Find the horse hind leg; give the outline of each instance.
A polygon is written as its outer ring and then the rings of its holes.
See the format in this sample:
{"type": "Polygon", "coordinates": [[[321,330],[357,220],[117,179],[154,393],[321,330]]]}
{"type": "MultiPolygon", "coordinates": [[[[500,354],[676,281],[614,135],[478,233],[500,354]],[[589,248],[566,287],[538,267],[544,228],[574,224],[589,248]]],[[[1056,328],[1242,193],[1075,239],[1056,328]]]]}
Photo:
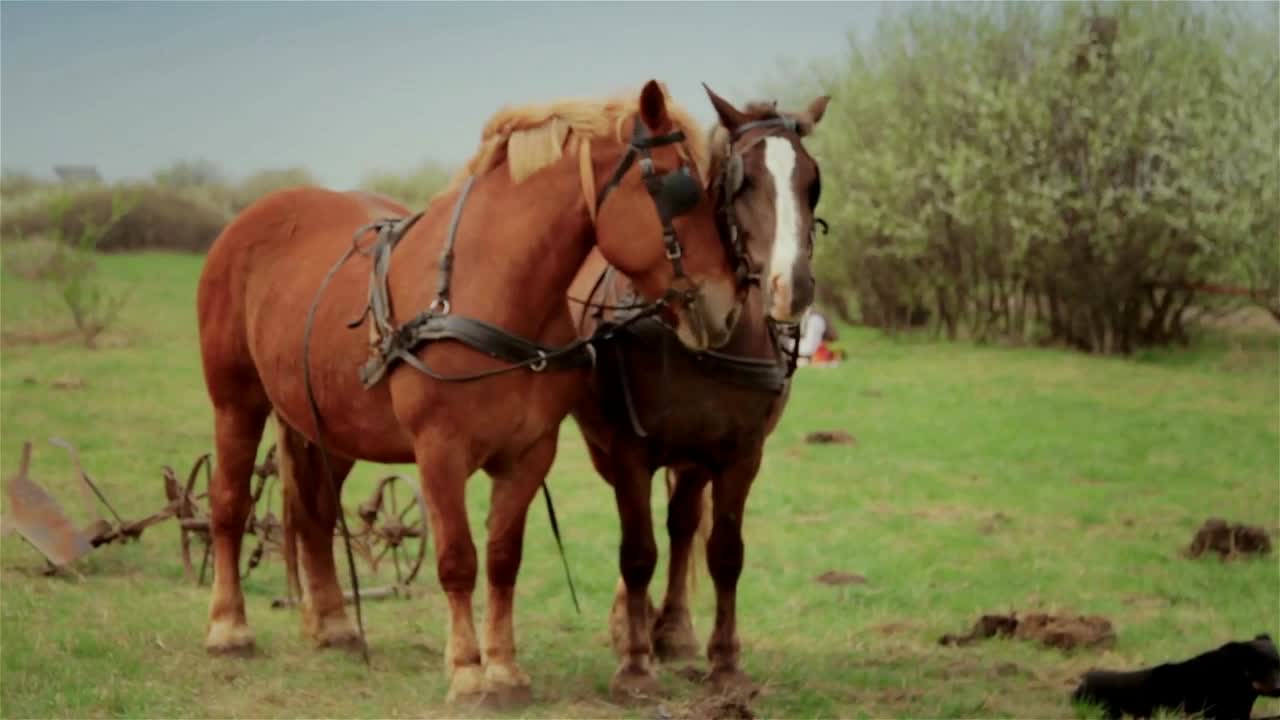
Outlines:
{"type": "Polygon", "coordinates": [[[664,600],[653,627],[653,644],[655,653],[660,660],[668,661],[697,658],[699,647],[693,626],[689,603],[689,592],[697,574],[697,566],[692,557],[698,544],[705,547],[706,537],[710,532],[709,504],[704,497],[704,490],[709,487],[710,475],[703,470],[690,468],[682,471],[668,471],[668,508],[667,527],[670,540],[670,555],[668,567],[668,581],[664,600]]]}
{"type": "Polygon", "coordinates": [[[209,622],[205,643],[208,653],[244,655],[253,654],[255,647],[254,636],[248,625],[240,579],[240,556],[245,528],[252,504],[250,482],[269,407],[264,401],[259,403],[255,393],[247,391],[226,402],[215,402],[215,465],[209,488],[210,529],[214,560],[214,577],[209,610],[209,622]]]}
{"type": "MultiPolygon", "coordinates": [[[[273,414],[277,433],[277,453],[286,517],[285,537],[287,574],[291,592],[300,592],[302,596],[303,633],[320,648],[360,649],[360,636],[345,610],[343,592],[339,583],[334,558],[333,538],[340,506],[329,483],[320,449],[284,422],[277,414],[273,414]],[[300,563],[305,583],[299,583],[297,567],[300,563]]],[[[352,461],[330,455],[330,463],[335,481],[339,489],[353,466],[352,461]]]]}

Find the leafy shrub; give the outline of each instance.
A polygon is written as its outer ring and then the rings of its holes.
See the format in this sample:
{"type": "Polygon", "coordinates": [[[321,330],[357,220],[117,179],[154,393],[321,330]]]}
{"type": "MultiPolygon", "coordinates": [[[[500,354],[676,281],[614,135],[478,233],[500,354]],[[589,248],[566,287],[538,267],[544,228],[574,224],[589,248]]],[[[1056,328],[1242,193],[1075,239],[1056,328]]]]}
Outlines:
{"type": "Polygon", "coordinates": [[[1274,154],[1280,143],[1276,23],[1247,22],[1219,8],[1176,4],[1008,4],[913,6],[887,21],[869,44],[853,46],[845,63],[821,83],[836,98],[813,141],[824,172],[824,196],[818,212],[832,221],[832,235],[819,244],[817,265],[824,284],[852,293],[864,321],[892,330],[924,317],[949,336],[1061,342],[1091,352],[1118,353],[1187,339],[1182,318],[1207,283],[1243,281],[1256,288],[1280,288],[1276,241],[1280,234],[1280,174],[1274,154]]]}
{"type": "Polygon", "coordinates": [[[231,194],[233,212],[238,213],[264,195],[277,190],[293,187],[317,184],[309,171],[301,168],[287,168],[260,171],[250,176],[240,183],[231,194]]]}
{"type": "Polygon", "coordinates": [[[403,175],[392,172],[382,172],[370,174],[360,184],[361,189],[386,195],[411,208],[421,208],[433,196],[445,188],[452,176],[452,172],[443,166],[427,161],[403,175]]]}
{"type": "Polygon", "coordinates": [[[48,187],[53,183],[38,178],[29,172],[5,168],[0,175],[0,197],[6,201],[35,193],[48,187]]]}
{"type": "Polygon", "coordinates": [[[93,349],[99,335],[113,324],[131,294],[131,289],[119,294],[108,293],[101,282],[93,256],[96,247],[119,220],[129,212],[136,198],[136,193],[116,192],[111,194],[107,220],[101,223],[91,216],[80,217],[78,235],[64,236],[63,229],[69,225],[66,221],[74,197],[69,191],[56,194],[48,204],[49,228],[48,240],[54,249],[41,270],[39,277],[55,285],[85,346],[93,349]]]}
{"type": "Polygon", "coordinates": [[[93,244],[96,251],[115,252],[145,249],[161,249],[204,253],[230,218],[228,213],[195,201],[178,192],[145,185],[121,185],[114,188],[107,187],[55,193],[14,213],[6,213],[0,225],[0,235],[73,239],[83,238],[87,231],[98,234],[93,244]],[[118,217],[112,216],[123,193],[134,198],[128,210],[118,217]]]}
{"type": "Polygon", "coordinates": [[[156,171],[153,175],[155,184],[160,187],[176,190],[183,190],[191,188],[227,185],[226,180],[220,168],[210,161],[200,159],[198,160],[182,160],[156,171]]]}

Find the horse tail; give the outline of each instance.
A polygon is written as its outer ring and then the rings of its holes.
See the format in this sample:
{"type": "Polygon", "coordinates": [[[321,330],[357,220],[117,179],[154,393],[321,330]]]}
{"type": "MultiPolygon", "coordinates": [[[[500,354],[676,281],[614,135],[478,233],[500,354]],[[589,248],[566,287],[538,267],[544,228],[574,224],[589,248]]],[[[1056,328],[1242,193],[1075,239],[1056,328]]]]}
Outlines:
{"type": "Polygon", "coordinates": [[[696,589],[696,579],[699,570],[707,571],[706,549],[712,532],[713,518],[712,502],[713,502],[712,484],[708,482],[703,486],[702,495],[701,510],[697,528],[695,532],[689,568],[690,593],[696,589]]]}
{"type": "MultiPolygon", "coordinates": [[[[712,509],[712,486],[709,482],[704,485],[699,521],[694,536],[687,571],[687,580],[688,590],[690,595],[696,592],[699,571],[706,568],[706,548],[712,529],[713,518],[712,509]]],[[[668,501],[673,497],[676,484],[676,476],[671,468],[664,468],[664,478],[666,486],[668,501]]]]}

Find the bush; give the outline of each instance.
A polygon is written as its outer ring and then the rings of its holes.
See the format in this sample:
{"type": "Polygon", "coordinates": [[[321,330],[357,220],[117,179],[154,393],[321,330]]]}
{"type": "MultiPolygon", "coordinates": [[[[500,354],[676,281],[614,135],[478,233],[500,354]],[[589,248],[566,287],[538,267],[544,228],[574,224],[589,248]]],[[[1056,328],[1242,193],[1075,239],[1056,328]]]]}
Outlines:
{"type": "Polygon", "coordinates": [[[156,171],[153,175],[155,184],[160,187],[175,190],[183,190],[192,188],[227,185],[221,169],[212,162],[205,160],[183,160],[156,171]]]}
{"type": "Polygon", "coordinates": [[[39,278],[54,285],[72,317],[76,330],[87,348],[95,348],[97,336],[112,325],[131,294],[131,289],[119,294],[110,294],[103,288],[93,256],[96,247],[117,222],[129,212],[137,197],[136,193],[118,192],[110,194],[107,221],[99,223],[94,217],[84,216],[79,219],[79,232],[73,236],[64,236],[63,231],[69,211],[73,203],[73,195],[66,190],[52,197],[46,206],[49,216],[48,241],[53,249],[38,274],[39,278]]]}
{"type": "Polygon", "coordinates": [[[52,183],[38,178],[29,172],[5,168],[0,175],[0,197],[7,202],[13,199],[32,194],[49,187],[52,183]]]}
{"type": "Polygon", "coordinates": [[[1280,144],[1280,119],[1276,107],[1276,23],[1247,23],[1218,8],[1175,4],[1015,4],[913,6],[885,23],[868,46],[853,46],[845,64],[822,83],[835,98],[813,142],[827,182],[819,212],[832,221],[832,235],[817,250],[821,282],[852,293],[864,321],[892,330],[925,318],[949,338],[1046,340],[1100,353],[1128,353],[1138,347],[1187,340],[1182,317],[1205,284],[1256,275],[1250,284],[1278,287],[1275,240],[1280,234],[1275,148],[1280,144]]]}
{"type": "Polygon", "coordinates": [[[5,216],[0,224],[0,236],[82,238],[86,231],[104,228],[94,244],[95,251],[116,252],[149,249],[160,249],[204,253],[230,218],[228,213],[195,201],[175,191],[144,185],[122,185],[112,188],[106,187],[56,193],[5,216]],[[122,194],[134,198],[127,212],[112,221],[113,209],[122,194]]]}
{"type": "Polygon", "coordinates": [[[293,187],[317,184],[308,170],[298,168],[262,170],[246,178],[232,193],[232,211],[238,213],[261,197],[273,191],[293,187]]]}
{"type": "Polygon", "coordinates": [[[452,171],[428,160],[404,175],[388,172],[375,173],[366,177],[360,185],[361,189],[386,195],[411,208],[424,207],[428,200],[447,186],[452,176],[452,171]]]}

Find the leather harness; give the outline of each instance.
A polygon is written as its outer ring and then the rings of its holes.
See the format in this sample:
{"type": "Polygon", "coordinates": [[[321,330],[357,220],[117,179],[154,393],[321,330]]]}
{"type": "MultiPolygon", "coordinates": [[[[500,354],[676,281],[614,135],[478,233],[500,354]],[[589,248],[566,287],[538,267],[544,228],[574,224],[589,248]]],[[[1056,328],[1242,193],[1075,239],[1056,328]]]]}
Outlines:
{"type": "MultiPolygon", "coordinates": [[[[799,324],[780,322],[766,318],[776,357],[768,359],[724,353],[713,350],[693,351],[679,343],[675,343],[684,356],[693,359],[708,377],[721,382],[776,395],[785,390],[797,367],[799,324]],[[790,350],[783,346],[784,339],[790,341],[790,350]]],[[[739,147],[733,147],[749,130],[757,128],[775,128],[781,132],[797,133],[795,120],[781,115],[745,123],[734,130],[730,137],[731,154],[715,183],[719,200],[717,212],[740,286],[749,285],[760,287],[761,267],[754,263],[738,229],[732,202],[736,189],[732,177],[734,172],[741,173],[742,156],[759,142],[778,133],[766,133],[739,147]]],[[[635,311],[645,306],[637,303],[634,288],[629,286],[617,304],[606,304],[592,301],[616,269],[609,265],[601,274],[584,304],[584,312],[595,307],[594,317],[614,334],[620,334],[650,347],[661,342],[665,354],[672,331],[665,323],[649,315],[641,317],[635,311]],[[604,310],[616,311],[612,324],[603,320],[604,310]]],[[[614,343],[615,359],[619,370],[618,377],[632,430],[638,437],[648,437],[649,433],[640,421],[627,375],[621,343],[614,343]]],[[[827,229],[825,221],[815,218],[815,224],[827,229]]],[[[664,354],[664,385],[666,381],[666,362],[664,354]]]]}

